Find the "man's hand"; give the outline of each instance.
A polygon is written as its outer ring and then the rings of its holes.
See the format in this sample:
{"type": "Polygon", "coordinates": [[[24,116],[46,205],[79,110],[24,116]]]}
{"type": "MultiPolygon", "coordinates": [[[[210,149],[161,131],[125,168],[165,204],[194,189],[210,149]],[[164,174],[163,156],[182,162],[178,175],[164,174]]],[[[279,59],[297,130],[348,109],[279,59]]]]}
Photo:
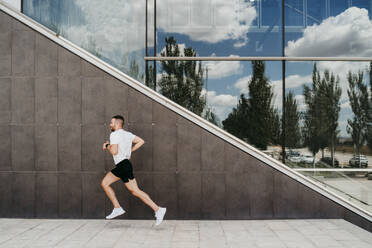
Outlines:
{"type": "Polygon", "coordinates": [[[107,150],[106,144],[107,145],[108,144],[109,145],[110,144],[109,141],[107,141],[103,144],[103,148],[102,146],[103,150],[107,150]]]}

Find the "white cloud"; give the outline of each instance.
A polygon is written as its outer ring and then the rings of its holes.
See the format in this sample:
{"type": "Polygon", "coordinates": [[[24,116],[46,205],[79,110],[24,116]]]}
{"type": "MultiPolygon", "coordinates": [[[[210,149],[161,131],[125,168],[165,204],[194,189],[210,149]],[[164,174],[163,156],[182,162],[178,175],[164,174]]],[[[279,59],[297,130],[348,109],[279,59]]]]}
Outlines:
{"type": "Polygon", "coordinates": [[[302,95],[296,95],[295,98],[296,102],[297,100],[298,111],[304,111],[306,110],[305,97],[302,95]]]}
{"type": "Polygon", "coordinates": [[[271,83],[273,94],[273,99],[272,103],[275,108],[277,108],[281,109],[282,103],[282,95],[283,97],[282,90],[282,80],[273,80],[275,81],[271,81],[271,83]]]}
{"type": "MultiPolygon", "coordinates": [[[[233,108],[237,106],[238,100],[237,96],[235,96],[227,94],[223,94],[217,95],[216,91],[208,91],[207,94],[207,103],[208,105],[218,117],[221,121],[222,121],[227,118],[228,114],[232,111],[233,108]]],[[[205,88],[202,91],[202,95],[205,96],[206,92],[205,88]]]]}
{"type": "Polygon", "coordinates": [[[0,0],[0,2],[3,2],[8,5],[20,11],[21,9],[21,0],[0,0]]]}
{"type": "MultiPolygon", "coordinates": [[[[204,68],[208,67],[208,77],[211,79],[218,79],[226,77],[233,75],[240,74],[243,72],[243,64],[239,61],[209,61],[204,63],[204,68]]],[[[231,57],[237,57],[239,56],[233,55],[228,56],[231,57]]]]}
{"type": "Polygon", "coordinates": [[[237,48],[246,45],[248,41],[247,34],[253,21],[257,16],[256,10],[252,3],[242,0],[236,0],[230,1],[222,0],[200,1],[170,0],[162,1],[157,7],[159,28],[163,31],[173,33],[180,33],[189,36],[191,40],[198,41],[203,41],[209,43],[217,43],[226,40],[232,40],[236,41],[234,45],[237,48]]]}
{"type": "Polygon", "coordinates": [[[132,52],[136,51],[140,51],[138,59],[143,59],[143,50],[145,46],[145,1],[133,1],[129,3],[124,3],[119,0],[112,0],[109,5],[106,1],[92,0],[80,0],[75,3],[81,10],[84,15],[83,18],[86,21],[80,25],[64,26],[61,29],[68,35],[68,39],[81,46],[89,43],[89,39],[93,39],[97,48],[103,56],[109,58],[117,63],[121,62],[124,55],[128,55],[132,52]]]}
{"type": "MultiPolygon", "coordinates": [[[[287,88],[296,88],[305,84],[313,82],[312,81],[312,75],[307,75],[303,76],[296,74],[294,75],[289,75],[288,78],[287,76],[285,81],[286,87],[287,88]]],[[[281,80],[280,81],[281,83],[281,80]]]]}
{"type": "Polygon", "coordinates": [[[342,108],[351,109],[350,101],[344,101],[346,102],[342,103],[340,107],[342,108]]]}
{"type": "Polygon", "coordinates": [[[234,87],[240,90],[240,93],[245,94],[249,93],[248,92],[248,83],[251,78],[251,76],[246,76],[244,77],[243,77],[239,79],[234,83],[234,87]]]}
{"type": "Polygon", "coordinates": [[[355,7],[351,7],[335,17],[330,17],[326,19],[319,25],[315,24],[306,28],[303,33],[304,36],[295,41],[289,41],[285,50],[287,56],[372,56],[372,23],[369,18],[367,10],[355,7]]]}

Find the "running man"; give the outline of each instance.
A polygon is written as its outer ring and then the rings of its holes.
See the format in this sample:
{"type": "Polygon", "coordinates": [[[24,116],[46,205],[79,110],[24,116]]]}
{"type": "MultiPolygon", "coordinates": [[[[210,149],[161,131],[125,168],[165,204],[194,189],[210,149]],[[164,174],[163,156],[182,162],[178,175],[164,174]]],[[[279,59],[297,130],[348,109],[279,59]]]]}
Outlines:
{"type": "Polygon", "coordinates": [[[133,195],[137,197],[154,210],[156,219],[155,225],[159,225],[162,222],[167,209],[160,207],[152,201],[148,194],[139,189],[135,178],[134,178],[132,165],[129,160],[132,152],[140,148],[144,144],[144,140],[137,136],[123,129],[124,119],[120,114],[112,117],[110,124],[111,131],[110,138],[110,142],[106,141],[103,145],[103,150],[109,151],[113,156],[116,167],[106,174],[102,181],[101,185],[114,206],[112,213],[105,218],[108,219],[112,219],[125,213],[125,211],[120,205],[115,195],[114,190],[109,186],[113,183],[121,179],[127,188],[133,195]],[[133,142],[134,146],[131,146],[133,142]]]}

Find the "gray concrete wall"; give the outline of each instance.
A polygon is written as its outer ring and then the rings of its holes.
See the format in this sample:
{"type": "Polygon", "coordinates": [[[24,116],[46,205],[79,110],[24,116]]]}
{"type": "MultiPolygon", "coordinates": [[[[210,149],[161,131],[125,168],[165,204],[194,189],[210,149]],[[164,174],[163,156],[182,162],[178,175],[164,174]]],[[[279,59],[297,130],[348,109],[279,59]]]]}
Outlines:
{"type": "MultiPolygon", "coordinates": [[[[293,218],[343,218],[372,231],[371,223],[318,193],[272,168],[180,116],[102,71],[0,11],[0,200],[0,217],[77,218],[102,218],[110,212],[112,207],[100,186],[101,179],[114,165],[111,157],[101,150],[102,143],[108,139],[109,131],[108,123],[114,114],[123,114],[126,120],[125,128],[146,140],[145,145],[133,154],[132,161],[139,186],[151,196],[155,202],[168,208],[167,218],[174,219],[270,219],[293,218]]],[[[122,206],[129,212],[122,218],[153,218],[153,212],[135,197],[130,196],[120,181],[113,185],[122,206]]]]}

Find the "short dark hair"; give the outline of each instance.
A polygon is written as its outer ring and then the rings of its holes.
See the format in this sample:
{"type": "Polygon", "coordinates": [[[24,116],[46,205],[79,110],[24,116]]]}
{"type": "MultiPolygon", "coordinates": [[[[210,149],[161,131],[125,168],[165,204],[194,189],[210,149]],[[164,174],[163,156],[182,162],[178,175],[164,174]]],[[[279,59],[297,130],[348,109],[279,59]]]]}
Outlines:
{"type": "Polygon", "coordinates": [[[112,117],[113,119],[120,120],[123,127],[124,123],[124,117],[120,115],[116,115],[112,117]]]}

